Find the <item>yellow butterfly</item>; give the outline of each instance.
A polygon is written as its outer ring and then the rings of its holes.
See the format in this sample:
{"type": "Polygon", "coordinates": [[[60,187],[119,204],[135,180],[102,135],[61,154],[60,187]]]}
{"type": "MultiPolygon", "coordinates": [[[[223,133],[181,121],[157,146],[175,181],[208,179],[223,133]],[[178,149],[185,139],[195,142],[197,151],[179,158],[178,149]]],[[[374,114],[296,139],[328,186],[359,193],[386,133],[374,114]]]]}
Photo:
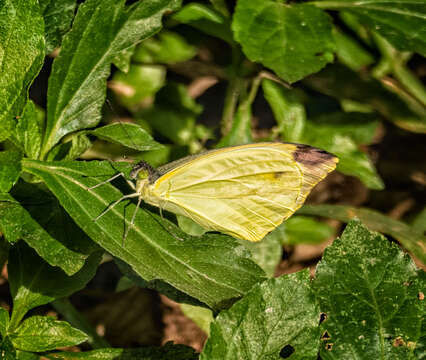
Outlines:
{"type": "MultiPolygon", "coordinates": [[[[138,206],[143,201],[174,213],[186,216],[208,230],[219,231],[235,237],[252,241],[258,241],[279,225],[301,207],[312,188],[330,172],[334,170],[338,161],[337,157],[324,151],[307,145],[275,142],[266,142],[230,147],[208,151],[198,155],[189,156],[155,169],[143,161],[135,165],[129,176],[137,183],[128,182],[136,192],[123,197],[108,207],[97,219],[125,198],[138,197],[138,206]]],[[[130,223],[133,224],[136,211],[130,223]]],[[[110,181],[121,174],[116,174],[110,181]]]]}

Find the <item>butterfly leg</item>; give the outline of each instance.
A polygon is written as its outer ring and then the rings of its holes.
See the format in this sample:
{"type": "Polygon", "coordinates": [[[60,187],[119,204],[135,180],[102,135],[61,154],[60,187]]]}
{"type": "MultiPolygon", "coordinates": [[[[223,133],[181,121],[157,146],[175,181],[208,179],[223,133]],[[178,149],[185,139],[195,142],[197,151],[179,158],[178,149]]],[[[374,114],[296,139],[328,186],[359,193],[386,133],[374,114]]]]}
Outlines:
{"type": "Polygon", "coordinates": [[[123,236],[122,242],[122,246],[124,246],[124,242],[127,237],[130,230],[134,225],[134,221],[135,221],[136,214],[138,210],[142,200],[142,197],[139,197],[137,204],[132,216],[129,226],[127,227],[123,236]]]}
{"type": "Polygon", "coordinates": [[[130,198],[138,197],[139,195],[138,193],[134,193],[132,194],[126,195],[117,200],[111,204],[100,214],[94,219],[92,220],[95,221],[96,221],[104,215],[119,203],[123,200],[130,198]]]}

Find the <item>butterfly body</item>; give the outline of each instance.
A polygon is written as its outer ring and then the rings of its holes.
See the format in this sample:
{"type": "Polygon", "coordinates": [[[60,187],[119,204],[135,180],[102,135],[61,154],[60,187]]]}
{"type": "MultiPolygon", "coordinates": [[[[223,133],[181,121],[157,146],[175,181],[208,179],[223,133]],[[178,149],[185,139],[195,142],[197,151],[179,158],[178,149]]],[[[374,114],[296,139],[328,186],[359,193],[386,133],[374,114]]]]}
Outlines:
{"type": "Polygon", "coordinates": [[[244,145],[209,151],[202,154],[181,159],[154,170],[142,162],[136,165],[133,175],[137,180],[136,190],[141,200],[158,207],[190,218],[208,230],[219,231],[235,237],[253,241],[258,241],[289,217],[302,205],[311,189],[331,171],[335,168],[337,161],[336,157],[326,152],[306,145],[286,143],[271,142],[244,145]]]}

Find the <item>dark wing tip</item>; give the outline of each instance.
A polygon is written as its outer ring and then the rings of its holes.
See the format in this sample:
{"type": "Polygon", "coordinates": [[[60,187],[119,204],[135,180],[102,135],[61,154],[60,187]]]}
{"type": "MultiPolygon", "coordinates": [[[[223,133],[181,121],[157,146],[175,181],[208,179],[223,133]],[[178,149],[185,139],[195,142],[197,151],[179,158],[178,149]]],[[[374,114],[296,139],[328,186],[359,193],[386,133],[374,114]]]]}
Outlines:
{"type": "Polygon", "coordinates": [[[315,166],[319,164],[323,164],[326,163],[330,164],[335,164],[338,162],[338,158],[334,155],[324,150],[320,149],[307,145],[301,144],[297,144],[296,147],[297,147],[293,154],[294,160],[306,166],[315,166]]]}

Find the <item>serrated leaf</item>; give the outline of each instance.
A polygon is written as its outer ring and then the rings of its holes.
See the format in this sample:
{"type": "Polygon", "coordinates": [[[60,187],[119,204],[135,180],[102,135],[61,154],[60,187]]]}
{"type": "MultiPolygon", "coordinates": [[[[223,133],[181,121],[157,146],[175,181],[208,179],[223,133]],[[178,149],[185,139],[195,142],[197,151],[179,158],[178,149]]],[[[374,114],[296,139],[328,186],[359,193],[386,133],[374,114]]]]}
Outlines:
{"type": "Polygon", "coordinates": [[[156,0],[152,5],[145,2],[138,2],[125,8],[125,0],[89,0],[81,4],[74,20],[72,29],[64,38],[59,56],[55,59],[49,81],[46,132],[41,153],[43,159],[51,149],[65,134],[96,125],[99,121],[101,116],[101,108],[105,98],[106,80],[110,72],[110,66],[117,55],[127,48],[157,32],[161,27],[161,19],[164,12],[176,9],[179,5],[179,0],[156,0]]]}
{"type": "Polygon", "coordinates": [[[157,37],[150,38],[142,42],[136,49],[132,61],[153,64],[159,63],[162,64],[173,64],[189,60],[196,55],[197,49],[186,41],[185,38],[178,34],[170,31],[161,31],[157,37]]]}
{"type": "Polygon", "coordinates": [[[316,359],[319,345],[319,311],[311,290],[308,269],[300,272],[271,279],[256,285],[239,301],[228,310],[222,311],[211,325],[210,336],[199,359],[279,359],[281,351],[289,351],[294,359],[316,359]]]}
{"type": "Polygon", "coordinates": [[[233,18],[232,27],[236,40],[242,45],[243,52],[250,60],[259,62],[275,71],[283,79],[290,82],[294,82],[308,75],[318,71],[328,63],[333,61],[333,53],[335,49],[334,39],[332,33],[331,19],[325,12],[308,4],[292,4],[270,0],[238,0],[233,18]]]}
{"type": "Polygon", "coordinates": [[[391,236],[400,241],[402,245],[416,256],[426,265],[426,251],[425,246],[426,242],[426,238],[422,233],[417,231],[406,224],[400,221],[391,218],[371,209],[365,208],[357,208],[349,206],[339,205],[305,205],[298,210],[298,214],[302,214],[327,217],[339,220],[344,222],[348,222],[355,218],[360,219],[370,230],[380,232],[391,236]]]}
{"type": "Polygon", "coordinates": [[[359,21],[371,30],[379,33],[389,41],[396,47],[401,50],[415,51],[426,57],[426,28],[424,25],[426,10],[426,4],[424,1],[402,0],[392,0],[386,1],[378,0],[374,0],[359,2],[350,0],[330,1],[318,1],[314,4],[322,8],[344,11],[349,12],[357,17],[359,21]]]}
{"type": "Polygon", "coordinates": [[[143,360],[198,360],[198,355],[194,349],[188,346],[179,344],[173,344],[169,342],[160,347],[148,347],[131,349],[109,348],[94,350],[86,352],[62,352],[52,353],[45,355],[48,359],[62,359],[71,360],[75,359],[106,360],[136,360],[134,359],[143,360]]]}
{"type": "Polygon", "coordinates": [[[23,113],[19,118],[15,119],[12,132],[10,139],[14,144],[24,152],[27,157],[37,159],[39,154],[41,145],[43,128],[44,126],[44,112],[35,105],[33,101],[29,100],[24,108],[23,113]]]}
{"type": "Polygon", "coordinates": [[[139,107],[143,107],[144,101],[148,98],[152,97],[165,85],[166,71],[166,67],[161,65],[141,65],[131,64],[128,73],[116,72],[113,77],[113,79],[110,83],[110,87],[112,88],[121,104],[131,110],[136,111],[139,107]]]}
{"type": "Polygon", "coordinates": [[[369,105],[389,121],[406,130],[421,133],[426,133],[426,109],[420,113],[416,113],[403,101],[397,95],[386,90],[376,79],[370,78],[360,77],[359,74],[340,64],[333,64],[319,73],[305,79],[304,83],[310,87],[320,92],[338,99],[344,100],[349,99],[360,103],[369,105]]]}
{"type": "Polygon", "coordinates": [[[273,81],[265,78],[262,82],[262,87],[265,98],[271,107],[278,126],[277,132],[280,134],[283,141],[296,142],[300,141],[303,132],[306,119],[306,115],[305,108],[295,92],[292,90],[287,89],[273,81]]]}
{"type": "Polygon", "coordinates": [[[28,90],[33,80],[40,70],[43,64],[45,43],[44,40],[44,25],[37,0],[3,0],[0,4],[0,62],[1,66],[0,71],[0,141],[2,141],[10,136],[14,118],[21,115],[28,97],[28,90]]]}
{"type": "Polygon", "coordinates": [[[92,221],[111,203],[122,197],[122,193],[110,184],[104,184],[89,192],[88,188],[118,173],[114,167],[120,163],[112,164],[108,162],[60,162],[54,163],[26,160],[24,164],[25,170],[40,177],[80,227],[97,243],[113,255],[127,263],[146,281],[161,280],[215,309],[219,309],[245,293],[255,283],[263,279],[263,271],[250,260],[248,253],[230,237],[217,235],[206,235],[200,238],[191,237],[185,234],[175,225],[141,208],[137,211],[134,224],[123,244],[123,235],[135,210],[135,204],[124,201],[120,203],[96,221],[92,221]]]}
{"type": "MultiPolygon", "coordinates": [[[[22,239],[30,246],[47,262],[52,266],[57,266],[64,270],[68,275],[72,275],[79,271],[91,253],[95,250],[94,246],[83,242],[88,242],[88,238],[84,236],[80,238],[84,241],[78,241],[78,236],[83,234],[74,231],[67,223],[65,216],[58,213],[57,205],[46,197],[47,203],[45,207],[41,206],[36,206],[29,212],[14,198],[9,194],[2,194],[0,197],[0,228],[7,241],[12,244],[22,239]],[[54,222],[59,222],[59,227],[61,232],[66,234],[61,236],[57,236],[59,232],[54,230],[54,222]],[[38,212],[38,218],[33,217],[34,212],[38,212]],[[48,209],[46,213],[42,213],[46,209],[48,209]]],[[[34,196],[31,200],[37,202],[41,199],[34,196]]],[[[38,189],[34,186],[29,187],[36,193],[38,189]]],[[[37,195],[42,196],[47,194],[41,192],[37,195]]]]}
{"type": "Polygon", "coordinates": [[[116,123],[100,127],[88,133],[96,136],[101,139],[123,145],[127,147],[141,151],[157,150],[162,148],[162,145],[153,140],[152,136],[140,126],[136,124],[126,123],[116,123]]]}
{"type": "Polygon", "coordinates": [[[230,26],[229,19],[219,12],[210,6],[194,2],[186,5],[178,12],[172,16],[173,19],[179,22],[189,25],[206,33],[207,34],[220,38],[228,43],[233,44],[234,42],[230,26]]]}
{"type": "Polygon", "coordinates": [[[70,29],[72,20],[74,16],[74,12],[76,5],[76,0],[39,0],[40,9],[44,19],[45,25],[46,53],[50,53],[61,44],[63,35],[70,29]]]}
{"type": "Polygon", "coordinates": [[[77,345],[87,340],[88,336],[81,331],[70,326],[70,324],[64,321],[59,321],[47,316],[33,316],[24,320],[14,333],[10,335],[11,340],[15,348],[25,351],[39,352],[51,350],[61,347],[72,346],[77,345]]]}
{"type": "Polygon", "coordinates": [[[424,305],[418,297],[419,292],[426,287],[425,279],[419,279],[414,262],[394,244],[389,243],[382,235],[368,231],[359,221],[352,221],[346,228],[342,236],[326,249],[323,258],[317,268],[313,285],[322,311],[326,314],[326,320],[322,322],[323,346],[320,358],[327,359],[358,358],[363,359],[415,359],[413,352],[417,341],[421,335],[422,315],[425,311],[424,305]]]}
{"type": "Polygon", "coordinates": [[[41,258],[27,245],[22,240],[10,248],[8,267],[10,290],[13,300],[13,308],[11,324],[12,329],[16,328],[22,318],[30,309],[50,302],[57,298],[64,297],[69,295],[83,288],[87,283],[95,274],[98,265],[101,259],[102,253],[98,252],[91,255],[86,261],[85,265],[77,273],[72,276],[68,276],[59,268],[50,266],[41,258]]]}
{"type": "Polygon", "coordinates": [[[0,151],[0,193],[6,193],[10,191],[13,186],[17,181],[21,173],[21,168],[20,161],[22,157],[22,154],[16,151],[9,150],[11,151],[0,151]]]}

